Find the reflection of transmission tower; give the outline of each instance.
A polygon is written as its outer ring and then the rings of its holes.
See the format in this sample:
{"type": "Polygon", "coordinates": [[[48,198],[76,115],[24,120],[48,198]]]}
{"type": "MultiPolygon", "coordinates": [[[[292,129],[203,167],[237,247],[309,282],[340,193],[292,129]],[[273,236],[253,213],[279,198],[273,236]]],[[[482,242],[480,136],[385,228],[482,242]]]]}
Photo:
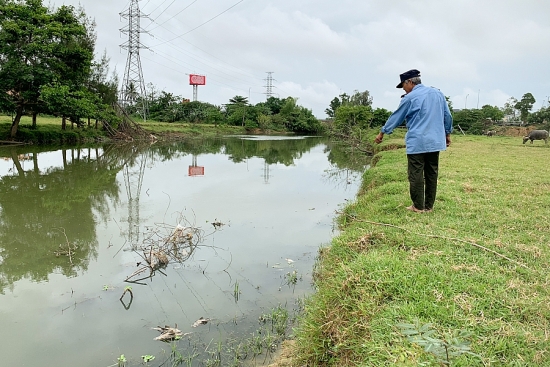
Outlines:
{"type": "Polygon", "coordinates": [[[131,0],[130,7],[119,15],[125,19],[128,19],[128,26],[120,29],[120,31],[128,35],[128,41],[119,46],[128,50],[127,61],[121,90],[119,99],[122,107],[126,109],[127,107],[135,105],[138,112],[145,120],[147,113],[147,102],[145,86],[141,64],[139,50],[146,47],[141,44],[140,39],[140,33],[145,33],[140,24],[140,19],[147,16],[141,13],[139,7],[138,0],[131,0]]]}
{"type": "Polygon", "coordinates": [[[137,158],[134,165],[130,168],[130,164],[125,164],[123,172],[128,200],[128,240],[132,246],[139,242],[140,218],[140,209],[139,205],[140,195],[147,158],[143,155],[137,158]]]}
{"type": "Polygon", "coordinates": [[[269,169],[269,165],[265,160],[264,163],[264,176],[263,174],[264,179],[264,183],[267,184],[269,183],[270,173],[269,169]]]}

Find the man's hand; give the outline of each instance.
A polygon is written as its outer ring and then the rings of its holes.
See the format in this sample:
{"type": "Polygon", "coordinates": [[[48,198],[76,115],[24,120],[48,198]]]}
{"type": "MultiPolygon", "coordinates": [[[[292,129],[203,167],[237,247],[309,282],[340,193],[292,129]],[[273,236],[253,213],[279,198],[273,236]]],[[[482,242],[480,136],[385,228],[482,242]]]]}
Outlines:
{"type": "Polygon", "coordinates": [[[451,144],[451,141],[450,134],[447,134],[446,137],[446,145],[448,148],[451,144]]]}
{"type": "Polygon", "coordinates": [[[376,144],[380,144],[382,142],[384,134],[381,132],[376,136],[375,141],[376,144]]]}

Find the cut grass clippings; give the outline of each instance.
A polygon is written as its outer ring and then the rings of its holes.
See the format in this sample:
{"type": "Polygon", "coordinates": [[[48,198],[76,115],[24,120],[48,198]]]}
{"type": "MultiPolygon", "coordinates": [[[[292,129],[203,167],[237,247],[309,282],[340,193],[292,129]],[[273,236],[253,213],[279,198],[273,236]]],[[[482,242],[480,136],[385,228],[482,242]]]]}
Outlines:
{"type": "Polygon", "coordinates": [[[448,364],[452,366],[550,366],[550,298],[548,266],[550,254],[550,146],[540,142],[523,145],[520,137],[453,136],[452,146],[440,155],[440,170],[437,200],[433,213],[416,214],[405,209],[410,203],[406,170],[406,157],[404,149],[384,150],[384,146],[398,146],[403,135],[387,137],[375,159],[376,165],[365,173],[363,185],[356,201],[345,208],[338,219],[342,231],[329,248],[321,248],[315,271],[316,293],[306,301],[305,311],[296,330],[295,366],[438,366],[448,364]],[[408,337],[400,325],[425,325],[431,336],[424,341],[408,337]],[[464,348],[452,348],[453,344],[464,348]]]}

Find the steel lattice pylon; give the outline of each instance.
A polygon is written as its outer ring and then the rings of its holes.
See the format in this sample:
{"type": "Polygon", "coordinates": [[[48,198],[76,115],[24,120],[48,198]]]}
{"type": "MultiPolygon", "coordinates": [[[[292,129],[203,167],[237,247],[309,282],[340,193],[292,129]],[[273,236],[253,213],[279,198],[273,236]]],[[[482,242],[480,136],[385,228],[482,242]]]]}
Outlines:
{"type": "Polygon", "coordinates": [[[147,33],[141,28],[140,23],[141,18],[146,18],[147,16],[141,13],[139,7],[138,0],[131,0],[130,7],[125,11],[119,14],[121,17],[128,20],[128,25],[119,30],[128,35],[128,41],[119,46],[128,51],[126,66],[119,98],[119,103],[125,110],[134,105],[139,114],[145,119],[147,115],[148,110],[145,86],[140,58],[139,50],[143,48],[148,49],[140,41],[140,33],[147,33]]]}
{"type": "Polygon", "coordinates": [[[268,100],[271,96],[272,98],[273,93],[272,88],[273,90],[273,78],[272,76],[273,72],[265,72],[268,74],[267,79],[263,79],[266,80],[266,90],[265,95],[266,93],[266,97],[268,100]]]}

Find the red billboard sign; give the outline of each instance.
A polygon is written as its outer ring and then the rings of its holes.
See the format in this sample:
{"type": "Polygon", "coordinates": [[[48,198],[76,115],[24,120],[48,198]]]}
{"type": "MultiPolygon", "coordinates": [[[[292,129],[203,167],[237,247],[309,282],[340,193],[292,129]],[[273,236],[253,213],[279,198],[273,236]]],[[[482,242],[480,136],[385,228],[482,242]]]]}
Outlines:
{"type": "Polygon", "coordinates": [[[206,77],[202,75],[192,74],[190,74],[189,77],[189,84],[192,85],[205,85],[206,83],[206,77]]]}

